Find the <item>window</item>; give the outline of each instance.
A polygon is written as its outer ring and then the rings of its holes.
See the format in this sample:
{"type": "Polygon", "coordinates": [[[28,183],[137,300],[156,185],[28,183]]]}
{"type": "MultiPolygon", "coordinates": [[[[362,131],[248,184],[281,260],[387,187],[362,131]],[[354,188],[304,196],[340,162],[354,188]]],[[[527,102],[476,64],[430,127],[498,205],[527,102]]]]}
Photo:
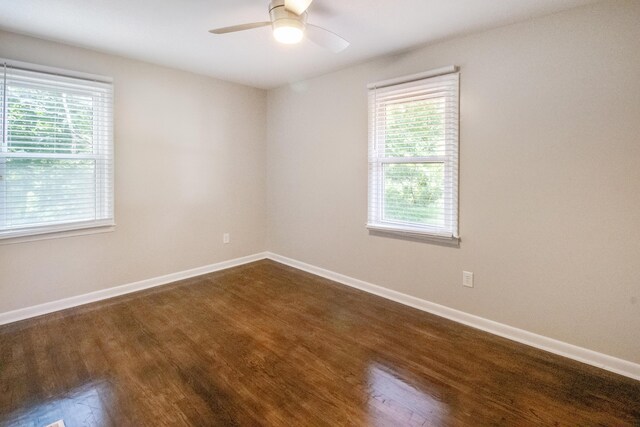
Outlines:
{"type": "Polygon", "coordinates": [[[0,215],[0,239],[92,227],[113,225],[113,162],[112,121],[112,84],[108,81],[99,81],[62,74],[57,71],[15,62],[3,61],[0,78],[0,215]]]}
{"type": "Polygon", "coordinates": [[[413,237],[458,242],[458,203],[457,192],[458,170],[458,146],[459,74],[454,66],[432,72],[369,85],[369,179],[368,228],[376,232],[389,232],[413,237]]]}

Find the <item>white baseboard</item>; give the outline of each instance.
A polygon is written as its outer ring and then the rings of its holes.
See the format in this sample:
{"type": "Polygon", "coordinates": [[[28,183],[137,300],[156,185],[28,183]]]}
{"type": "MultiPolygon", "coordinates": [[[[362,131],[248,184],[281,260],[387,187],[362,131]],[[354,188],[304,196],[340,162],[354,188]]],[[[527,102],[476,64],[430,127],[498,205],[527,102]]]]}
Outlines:
{"type": "Polygon", "coordinates": [[[628,377],[640,380],[640,364],[635,363],[550,338],[483,318],[382,287],[357,279],[276,254],[267,252],[267,258],[272,260],[340,283],[427,312],[518,342],[562,356],[628,377]]]}
{"type": "Polygon", "coordinates": [[[0,325],[18,321],[98,301],[142,290],[167,284],[181,280],[229,268],[263,259],[267,257],[267,253],[263,252],[243,257],[225,261],[179,272],[152,278],[76,296],[37,305],[3,313],[0,313],[0,325]]]}

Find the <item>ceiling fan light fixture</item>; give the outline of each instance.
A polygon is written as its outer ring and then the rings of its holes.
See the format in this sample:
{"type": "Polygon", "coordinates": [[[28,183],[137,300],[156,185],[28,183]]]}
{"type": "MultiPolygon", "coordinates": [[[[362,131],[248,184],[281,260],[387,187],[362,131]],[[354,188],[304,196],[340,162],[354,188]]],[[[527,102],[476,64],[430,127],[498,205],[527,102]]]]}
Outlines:
{"type": "Polygon", "coordinates": [[[292,19],[280,19],[273,22],[273,37],[279,42],[285,44],[295,44],[301,41],[304,35],[304,24],[300,20],[292,19]]]}

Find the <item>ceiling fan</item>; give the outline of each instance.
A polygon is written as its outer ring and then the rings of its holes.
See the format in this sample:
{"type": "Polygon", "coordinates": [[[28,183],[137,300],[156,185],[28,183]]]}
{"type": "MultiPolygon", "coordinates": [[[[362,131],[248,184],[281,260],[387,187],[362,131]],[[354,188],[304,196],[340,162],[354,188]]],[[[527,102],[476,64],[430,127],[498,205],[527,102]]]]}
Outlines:
{"type": "Polygon", "coordinates": [[[257,22],[226,27],[210,30],[209,32],[215,34],[223,34],[247,30],[271,25],[273,29],[273,36],[279,42],[287,44],[294,44],[300,42],[305,35],[310,40],[320,46],[337,53],[348,47],[350,43],[336,34],[323,28],[307,23],[308,9],[313,0],[272,0],[269,5],[269,11],[270,21],[257,22]]]}

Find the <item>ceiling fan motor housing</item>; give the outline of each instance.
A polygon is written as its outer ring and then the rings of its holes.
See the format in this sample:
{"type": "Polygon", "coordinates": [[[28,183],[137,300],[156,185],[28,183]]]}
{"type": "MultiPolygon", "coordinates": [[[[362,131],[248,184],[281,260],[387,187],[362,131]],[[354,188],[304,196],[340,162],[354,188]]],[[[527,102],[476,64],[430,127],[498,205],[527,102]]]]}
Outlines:
{"type": "Polygon", "coordinates": [[[269,7],[269,13],[272,24],[274,30],[282,27],[297,28],[304,31],[308,15],[306,11],[300,15],[294,13],[285,9],[284,0],[271,0],[269,7]]]}

